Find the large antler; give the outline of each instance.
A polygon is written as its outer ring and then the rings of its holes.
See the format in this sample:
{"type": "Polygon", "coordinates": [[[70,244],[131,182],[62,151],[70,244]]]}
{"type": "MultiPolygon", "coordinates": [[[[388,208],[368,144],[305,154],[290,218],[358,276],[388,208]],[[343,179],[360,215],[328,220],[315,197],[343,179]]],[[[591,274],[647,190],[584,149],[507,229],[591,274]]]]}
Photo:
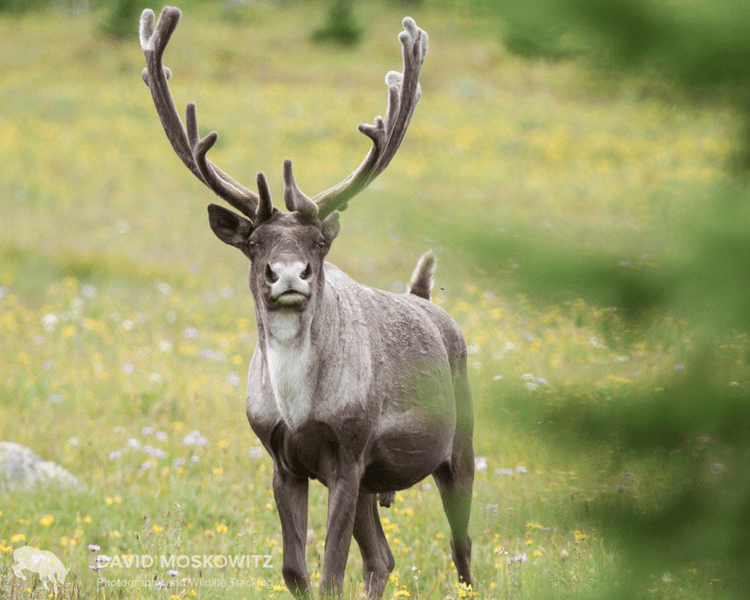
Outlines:
{"type": "MultiPolygon", "coordinates": [[[[295,198],[291,203],[309,210],[310,202],[317,206],[318,217],[322,220],[335,211],[345,209],[349,200],[365,188],[386,168],[401,144],[420,96],[419,74],[428,50],[428,35],[408,16],[402,22],[404,29],[398,36],[402,46],[403,74],[393,71],[387,73],[385,80],[389,88],[386,118],[375,117],[374,125],[360,124],[357,129],[372,140],[372,147],[361,165],[341,182],[309,199],[300,192],[294,179],[291,160],[287,159],[284,164],[285,196],[295,198]]],[[[291,211],[290,201],[286,204],[291,211]]]]}
{"type": "MultiPolygon", "coordinates": [[[[401,144],[420,96],[419,74],[427,52],[427,35],[410,17],[403,19],[404,31],[398,36],[402,46],[403,74],[392,71],[387,74],[385,80],[389,88],[386,118],[376,117],[373,125],[360,124],[357,129],[372,140],[372,147],[361,165],[344,180],[310,199],[301,192],[295,181],[290,158],[284,161],[285,202],[290,211],[296,210],[323,220],[335,212],[345,208],[349,200],[366,187],[386,168],[401,144]]],[[[154,30],[154,13],[149,8],[143,11],[140,24],[140,41],[147,65],[143,72],[143,79],[150,88],[155,105],[166,134],[174,150],[188,168],[207,186],[231,205],[255,221],[259,196],[233,179],[206,158],[206,154],[219,137],[215,131],[200,140],[198,133],[196,106],[192,102],[187,105],[186,115],[187,131],[181,122],[167,81],[172,74],[162,63],[165,48],[180,19],[180,9],[166,6],[162,11],[157,26],[154,30]]]]}
{"type": "Polygon", "coordinates": [[[206,158],[206,154],[219,138],[215,131],[200,140],[198,132],[196,106],[193,102],[187,104],[186,114],[187,132],[181,121],[167,81],[171,75],[171,71],[163,66],[163,54],[171,36],[178,24],[181,14],[178,8],[171,7],[164,7],[154,30],[154,12],[149,9],[144,10],[141,16],[139,33],[140,43],[146,59],[146,66],[142,74],[143,79],[150,89],[156,109],[166,134],[175,152],[194,175],[224,200],[247,216],[254,220],[259,201],[258,195],[237,182],[206,158]]]}

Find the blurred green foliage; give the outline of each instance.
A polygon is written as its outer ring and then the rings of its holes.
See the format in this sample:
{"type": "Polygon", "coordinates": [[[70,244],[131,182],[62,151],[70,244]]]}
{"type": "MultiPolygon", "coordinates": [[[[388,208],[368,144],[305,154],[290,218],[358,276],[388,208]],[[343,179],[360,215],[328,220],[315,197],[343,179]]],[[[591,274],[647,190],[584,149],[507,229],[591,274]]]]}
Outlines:
{"type": "Polygon", "coordinates": [[[360,39],[362,35],[362,28],[356,21],[354,14],[354,0],[330,0],[328,9],[326,15],[325,23],[313,32],[312,38],[317,41],[327,41],[346,46],[356,44],[360,39]]]}
{"type": "MultiPolygon", "coordinates": [[[[504,23],[503,38],[508,50],[535,57],[557,58],[585,53],[596,60],[628,70],[644,70],[655,73],[664,80],[680,86],[682,90],[704,101],[720,101],[735,104],[747,117],[750,95],[750,15],[745,0],[728,0],[717,5],[709,0],[538,0],[532,3],[516,0],[475,0],[477,8],[499,15],[504,23]]],[[[738,159],[742,169],[750,166],[750,130],[746,132],[738,159]]]]}
{"type": "Polygon", "coordinates": [[[0,0],[0,11],[9,12],[18,12],[32,8],[44,6],[49,4],[51,0],[35,0],[31,1],[25,0],[0,0]]]}
{"type": "Polygon", "coordinates": [[[48,6],[52,4],[52,0],[0,0],[0,11],[12,13],[17,13],[40,8],[48,6]]]}
{"type": "Polygon", "coordinates": [[[137,33],[140,13],[152,3],[147,0],[108,0],[106,9],[107,13],[100,26],[100,30],[109,37],[119,40],[132,39],[137,33]]]}
{"type": "MultiPolygon", "coordinates": [[[[750,163],[750,14],[745,1],[711,2],[702,0],[666,1],[640,0],[559,0],[487,2],[478,0],[477,5],[506,19],[505,42],[509,51],[535,58],[559,58],[566,50],[565,39],[575,39],[576,54],[584,54],[594,68],[611,82],[637,74],[675,89],[674,103],[730,106],[740,120],[732,158],[726,166],[726,178],[700,199],[696,210],[658,226],[668,233],[663,251],[637,263],[622,260],[616,253],[565,244],[502,238],[492,227],[464,230],[457,245],[466,247],[493,279],[502,267],[494,261],[501,256],[526,256],[527,266],[518,276],[533,303],[571,293],[611,307],[625,317],[634,340],[666,313],[690,322],[693,334],[688,373],[678,373],[657,390],[633,391],[620,401],[601,406],[588,406],[573,395],[560,405],[539,407],[542,421],[554,422],[558,439],[569,442],[568,431],[598,448],[614,449],[617,454],[642,453],[660,458],[675,474],[672,492],[650,506],[636,505],[613,498],[600,501],[593,510],[602,525],[623,535],[635,573],[659,572],[697,561],[717,561],[721,577],[739,597],[750,588],[750,491],[750,401],[747,381],[728,380],[723,364],[723,350],[732,338],[746,337],[750,331],[750,191],[747,180],[750,163]]],[[[610,597],[633,597],[628,582],[638,578],[630,572],[610,597]]]]}

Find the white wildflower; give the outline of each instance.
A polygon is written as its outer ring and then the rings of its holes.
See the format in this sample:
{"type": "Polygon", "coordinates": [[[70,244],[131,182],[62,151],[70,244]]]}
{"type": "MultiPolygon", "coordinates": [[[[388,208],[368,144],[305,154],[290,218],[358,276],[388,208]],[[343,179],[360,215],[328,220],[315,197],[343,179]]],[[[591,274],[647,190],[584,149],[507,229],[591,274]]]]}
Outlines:
{"type": "Polygon", "coordinates": [[[250,458],[261,458],[265,456],[266,454],[263,448],[262,448],[258,446],[252,446],[249,450],[248,454],[250,458]]]}
{"type": "Polygon", "coordinates": [[[184,437],[182,442],[184,446],[189,446],[194,445],[199,446],[203,446],[207,445],[207,438],[200,434],[199,430],[194,430],[184,437]]]}
{"type": "Polygon", "coordinates": [[[50,332],[54,331],[59,321],[58,316],[52,313],[48,313],[41,319],[41,323],[43,328],[46,332],[50,332]]]}
{"type": "Polygon", "coordinates": [[[172,287],[167,283],[158,279],[154,284],[155,289],[159,292],[165,295],[169,295],[172,291],[172,287]]]}
{"type": "Polygon", "coordinates": [[[522,563],[528,561],[528,557],[526,553],[522,553],[508,558],[507,561],[508,564],[518,563],[522,563]]]}

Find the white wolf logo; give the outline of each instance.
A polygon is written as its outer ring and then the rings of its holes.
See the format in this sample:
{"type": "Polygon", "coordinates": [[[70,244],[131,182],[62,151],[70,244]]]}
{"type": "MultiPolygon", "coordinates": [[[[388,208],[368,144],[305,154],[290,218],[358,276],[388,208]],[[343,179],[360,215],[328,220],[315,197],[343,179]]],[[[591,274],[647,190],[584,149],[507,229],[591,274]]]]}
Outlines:
{"type": "Polygon", "coordinates": [[[68,571],[56,555],[49,551],[44,551],[28,546],[24,546],[14,550],[13,555],[15,562],[12,568],[16,577],[26,580],[27,578],[22,571],[26,570],[38,574],[45,590],[48,591],[48,581],[52,581],[55,597],[58,592],[58,583],[62,585],[67,575],[68,571]]]}

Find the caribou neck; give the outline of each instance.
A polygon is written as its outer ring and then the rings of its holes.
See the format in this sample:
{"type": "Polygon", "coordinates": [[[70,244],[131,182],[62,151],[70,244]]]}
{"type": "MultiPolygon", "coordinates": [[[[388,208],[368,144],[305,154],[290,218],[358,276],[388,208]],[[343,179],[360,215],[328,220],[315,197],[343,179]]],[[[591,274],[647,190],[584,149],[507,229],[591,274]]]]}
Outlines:
{"type": "Polygon", "coordinates": [[[341,323],[335,290],[326,284],[321,272],[314,300],[302,311],[267,311],[259,297],[255,297],[256,319],[258,334],[258,350],[262,351],[269,381],[278,410],[289,428],[295,430],[311,417],[319,394],[315,384],[320,380],[316,376],[320,371],[328,349],[335,347],[341,323]]]}
{"type": "Polygon", "coordinates": [[[317,347],[336,339],[338,334],[339,320],[336,292],[325,282],[324,269],[322,268],[315,286],[314,296],[304,311],[282,310],[269,311],[264,305],[259,293],[256,292],[255,286],[251,284],[251,290],[254,301],[259,346],[265,349],[272,347],[298,351],[310,345],[317,347]]]}

